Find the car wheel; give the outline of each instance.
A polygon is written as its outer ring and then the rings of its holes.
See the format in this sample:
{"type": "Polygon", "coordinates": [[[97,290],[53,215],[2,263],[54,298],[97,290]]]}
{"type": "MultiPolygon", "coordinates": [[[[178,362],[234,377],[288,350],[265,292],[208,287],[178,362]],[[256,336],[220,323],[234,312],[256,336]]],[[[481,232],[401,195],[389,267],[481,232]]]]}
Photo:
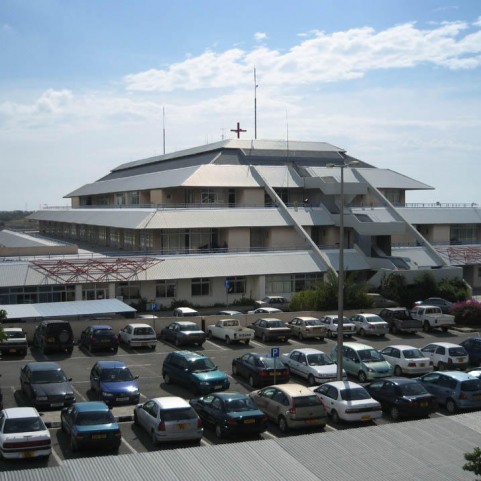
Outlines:
{"type": "Polygon", "coordinates": [[[255,381],[252,375],[250,375],[248,381],[249,385],[254,388],[256,385],[255,381]]]}
{"type": "Polygon", "coordinates": [[[359,371],[358,376],[359,381],[362,383],[368,382],[367,381],[367,377],[365,372],[363,371],[359,371]]]}
{"type": "Polygon", "coordinates": [[[161,331],[159,336],[161,340],[165,340],[166,336],[165,338],[165,333],[162,331],[161,331]]]}
{"type": "Polygon", "coordinates": [[[113,353],[116,354],[117,354],[118,350],[118,349],[116,346],[113,350],[113,353]]]}
{"type": "Polygon", "coordinates": [[[315,379],[313,375],[311,374],[309,374],[308,378],[308,382],[310,386],[314,386],[315,384],[315,379]]]}
{"type": "Polygon", "coordinates": [[[262,342],[266,342],[267,340],[267,338],[264,332],[261,337],[262,342]]]}
{"type": "Polygon", "coordinates": [[[427,333],[431,331],[430,325],[428,321],[424,321],[423,327],[423,331],[427,333]]]}
{"type": "Polygon", "coordinates": [[[391,418],[395,421],[397,421],[400,417],[399,409],[396,406],[392,406],[390,410],[390,414],[391,418]]]}
{"type": "Polygon", "coordinates": [[[232,364],[232,373],[233,375],[237,375],[238,374],[238,370],[236,364],[232,364]]]}
{"type": "Polygon", "coordinates": [[[72,436],[71,435],[70,442],[70,448],[72,452],[73,452],[77,451],[78,447],[74,437],[72,436]]]}
{"type": "Polygon", "coordinates": [[[359,333],[361,336],[365,336],[365,331],[362,327],[359,332],[359,333]]]}
{"type": "Polygon", "coordinates": [[[439,371],[445,371],[446,369],[446,364],[445,366],[444,362],[439,361],[441,362],[439,362],[437,367],[439,371]]]}
{"type": "Polygon", "coordinates": [[[155,343],[152,347],[151,345],[151,350],[154,351],[156,350],[156,345],[155,343]]]}
{"type": "Polygon", "coordinates": [[[227,345],[230,345],[231,344],[231,340],[229,336],[226,336],[225,341],[227,345]]]}
{"type": "Polygon", "coordinates": [[[164,373],[163,375],[165,384],[171,384],[172,381],[168,373],[164,373]]]}
{"type": "Polygon", "coordinates": [[[453,399],[449,398],[446,402],[446,408],[449,413],[452,414],[456,413],[457,409],[456,403],[455,403],[453,399]]]}
{"type": "Polygon", "coordinates": [[[394,369],[394,375],[398,377],[402,376],[403,373],[401,367],[398,365],[396,365],[394,369]]]}
{"type": "Polygon", "coordinates": [[[181,345],[180,339],[178,338],[176,338],[175,341],[175,346],[178,347],[181,345]]]}
{"type": "Polygon", "coordinates": [[[288,432],[288,426],[286,418],[284,416],[280,416],[278,420],[278,424],[280,431],[284,434],[288,432]]]}
{"type": "Polygon", "coordinates": [[[298,336],[299,340],[299,341],[303,341],[304,339],[304,337],[302,333],[300,331],[298,336]]]}
{"type": "Polygon", "coordinates": [[[223,437],[223,432],[221,427],[218,423],[215,427],[215,434],[218,439],[222,439],[223,437]]]}
{"type": "Polygon", "coordinates": [[[249,345],[250,341],[250,339],[246,339],[245,342],[246,345],[249,345]]]}
{"type": "Polygon", "coordinates": [[[442,331],[445,333],[448,332],[448,327],[444,326],[446,327],[442,327],[442,331]]]}
{"type": "Polygon", "coordinates": [[[338,424],[340,421],[339,415],[338,414],[336,410],[332,410],[331,413],[331,417],[334,424],[338,424]]]}
{"type": "Polygon", "coordinates": [[[139,424],[137,412],[138,411],[134,410],[134,418],[133,420],[134,424],[138,426],[139,424]]]}

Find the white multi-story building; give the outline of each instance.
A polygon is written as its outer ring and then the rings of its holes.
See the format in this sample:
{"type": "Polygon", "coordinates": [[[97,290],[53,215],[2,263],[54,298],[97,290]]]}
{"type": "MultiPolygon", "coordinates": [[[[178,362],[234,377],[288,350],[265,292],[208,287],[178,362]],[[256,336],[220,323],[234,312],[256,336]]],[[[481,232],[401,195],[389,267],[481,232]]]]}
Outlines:
{"type": "Polygon", "coordinates": [[[71,208],[46,208],[32,215],[38,222],[41,236],[65,242],[60,253],[43,250],[33,258],[34,250],[26,248],[9,262],[0,262],[0,305],[121,297],[127,302],[143,297],[149,302],[168,306],[175,299],[184,299],[201,306],[229,302],[242,297],[256,298],[271,294],[289,296],[319,282],[328,271],[339,271],[340,208],[344,205],[344,262],[346,271],[355,271],[376,287],[385,273],[397,271],[411,280],[427,269],[439,278],[463,277],[475,290],[481,288],[481,209],[475,205],[406,205],[406,191],[434,188],[389,169],[378,168],[353,158],[343,150],[327,143],[244,140],[229,140],[120,165],[105,176],[66,195],[71,201],[71,208]],[[65,253],[65,245],[82,247],[77,254],[65,253]]]}

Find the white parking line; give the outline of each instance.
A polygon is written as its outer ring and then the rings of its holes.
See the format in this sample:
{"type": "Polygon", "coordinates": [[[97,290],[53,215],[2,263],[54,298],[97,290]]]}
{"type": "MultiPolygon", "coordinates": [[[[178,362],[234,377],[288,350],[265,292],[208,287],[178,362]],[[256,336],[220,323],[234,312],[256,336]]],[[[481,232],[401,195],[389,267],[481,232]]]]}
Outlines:
{"type": "Polygon", "coordinates": [[[121,442],[126,445],[127,448],[133,453],[137,453],[137,450],[135,450],[122,436],[122,440],[121,442]]]}
{"type": "Polygon", "coordinates": [[[88,400],[76,389],[75,388],[73,385],[72,388],[75,393],[78,397],[79,398],[83,400],[84,401],[88,400]]]}
{"type": "Polygon", "coordinates": [[[55,461],[58,465],[62,465],[63,464],[63,460],[56,452],[52,447],[51,453],[55,461]]]}

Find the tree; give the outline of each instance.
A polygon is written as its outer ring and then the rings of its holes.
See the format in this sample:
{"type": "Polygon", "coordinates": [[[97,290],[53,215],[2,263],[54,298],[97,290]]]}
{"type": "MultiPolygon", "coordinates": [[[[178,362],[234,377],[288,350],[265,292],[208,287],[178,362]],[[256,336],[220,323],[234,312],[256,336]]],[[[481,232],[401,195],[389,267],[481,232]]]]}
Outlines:
{"type": "Polygon", "coordinates": [[[6,338],[3,327],[1,323],[2,322],[7,319],[7,313],[5,310],[1,309],[0,310],[0,341],[2,341],[6,339],[6,338]]]}
{"type": "Polygon", "coordinates": [[[463,470],[470,471],[477,475],[481,475],[481,449],[478,447],[476,447],[473,452],[467,453],[464,454],[465,460],[469,461],[463,465],[463,470]]]}

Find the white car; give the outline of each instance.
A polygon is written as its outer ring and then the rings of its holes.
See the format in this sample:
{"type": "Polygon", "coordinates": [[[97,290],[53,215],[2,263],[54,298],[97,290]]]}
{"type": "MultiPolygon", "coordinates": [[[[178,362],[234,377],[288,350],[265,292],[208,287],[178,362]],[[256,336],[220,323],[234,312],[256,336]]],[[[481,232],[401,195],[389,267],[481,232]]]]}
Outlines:
{"type": "Polygon", "coordinates": [[[320,386],[315,386],[310,388],[321,400],[327,412],[331,417],[334,423],[338,423],[340,420],[352,422],[369,421],[382,417],[382,408],[380,403],[372,398],[365,388],[358,384],[350,381],[335,381],[326,383],[320,386]]]}
{"type": "Polygon", "coordinates": [[[179,307],[174,309],[173,314],[174,317],[189,317],[200,316],[200,313],[196,310],[189,307],[179,307]]]}
{"type": "Polygon", "coordinates": [[[367,313],[353,315],[350,320],[355,325],[356,331],[359,335],[363,336],[368,335],[372,335],[383,336],[387,334],[389,330],[389,324],[385,321],[379,316],[375,314],[367,313]]]}
{"type": "Polygon", "coordinates": [[[154,444],[162,442],[193,441],[198,441],[202,438],[203,432],[202,421],[194,409],[187,401],[180,397],[174,396],[168,396],[151,399],[141,404],[136,405],[134,409],[134,423],[144,429],[149,433],[154,444]]]}
{"type": "Polygon", "coordinates": [[[275,314],[283,311],[277,308],[267,307],[260,307],[253,310],[251,310],[246,313],[251,314],[275,314]]]}
{"type": "Polygon", "coordinates": [[[32,407],[18,407],[6,409],[0,412],[0,458],[9,459],[24,459],[42,457],[48,457],[51,453],[51,438],[50,433],[36,409],[32,407]]]}
{"type": "MultiPolygon", "coordinates": [[[[327,315],[320,318],[321,322],[326,326],[327,330],[327,337],[332,338],[337,338],[338,328],[338,315],[327,315]]],[[[356,331],[355,325],[345,316],[343,319],[343,337],[351,337],[356,331]]]]}
{"type": "Polygon", "coordinates": [[[432,372],[434,368],[432,360],[417,348],[409,345],[392,345],[380,350],[384,357],[393,367],[395,376],[412,375],[417,375],[432,372]]]}
{"type": "Polygon", "coordinates": [[[3,328],[6,338],[0,341],[0,354],[13,353],[22,355],[26,355],[28,348],[28,344],[26,335],[25,331],[21,328],[16,327],[10,328],[3,328]]]}
{"type": "Polygon", "coordinates": [[[439,342],[435,343],[431,343],[421,348],[421,351],[432,360],[434,367],[440,370],[452,370],[459,369],[464,370],[469,367],[469,357],[468,353],[464,347],[459,345],[447,342],[439,342]]]}
{"type": "Polygon", "coordinates": [[[130,348],[141,347],[147,347],[155,350],[157,343],[157,338],[156,333],[150,325],[139,323],[131,323],[119,331],[119,339],[121,343],[127,344],[130,348]]]}
{"type": "MultiPolygon", "coordinates": [[[[326,354],[319,350],[311,348],[300,348],[281,355],[280,359],[283,364],[288,367],[290,373],[306,378],[311,386],[335,380],[337,375],[337,366],[331,358],[326,354]]],[[[342,377],[346,377],[345,371],[342,377]]]]}

